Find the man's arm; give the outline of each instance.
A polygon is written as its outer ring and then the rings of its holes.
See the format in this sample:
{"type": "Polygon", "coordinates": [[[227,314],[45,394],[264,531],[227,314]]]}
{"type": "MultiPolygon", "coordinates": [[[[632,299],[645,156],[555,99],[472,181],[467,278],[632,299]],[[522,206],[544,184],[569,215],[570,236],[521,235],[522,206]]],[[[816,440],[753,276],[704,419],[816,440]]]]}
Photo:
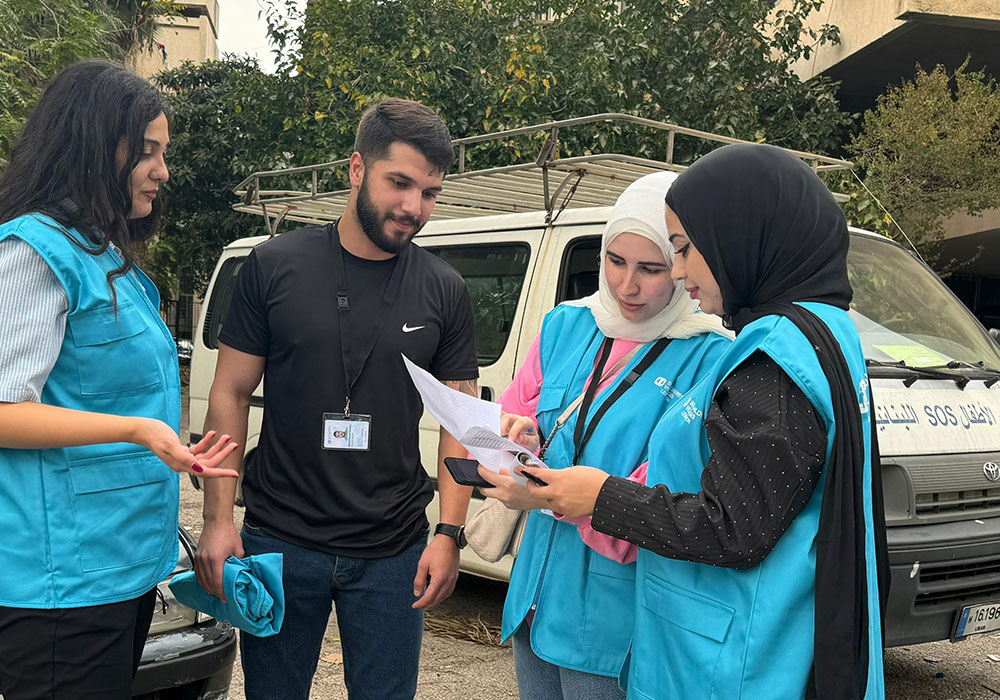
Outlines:
{"type": "MultiPolygon", "coordinates": [[[[220,343],[215,376],[209,398],[209,405],[204,427],[205,431],[212,430],[230,435],[239,446],[223,465],[241,472],[248,429],[248,416],[251,396],[263,376],[265,357],[245,353],[220,343]]],[[[222,576],[224,562],[231,555],[243,557],[242,543],[232,518],[237,486],[237,480],[216,480],[204,481],[203,532],[199,539],[195,565],[197,580],[206,591],[224,600],[222,576]]]]}
{"type": "MultiPolygon", "coordinates": [[[[421,558],[414,584],[414,595],[419,598],[414,604],[415,609],[431,607],[448,598],[454,589],[458,574],[459,550],[453,538],[442,534],[434,537],[421,558]]],[[[439,434],[437,479],[439,494],[439,522],[454,525],[464,525],[473,488],[457,484],[444,464],[444,457],[466,458],[469,452],[452,436],[441,427],[439,434]]],[[[478,382],[474,380],[442,381],[448,387],[478,398],[478,382]]]]}
{"type": "MultiPolygon", "coordinates": [[[[444,464],[444,457],[468,458],[468,451],[449,433],[441,427],[439,434],[437,478],[439,491],[439,522],[454,525],[464,525],[472,493],[472,487],[457,484],[444,464]]],[[[450,388],[478,398],[478,380],[444,381],[443,383],[450,388]]]]}

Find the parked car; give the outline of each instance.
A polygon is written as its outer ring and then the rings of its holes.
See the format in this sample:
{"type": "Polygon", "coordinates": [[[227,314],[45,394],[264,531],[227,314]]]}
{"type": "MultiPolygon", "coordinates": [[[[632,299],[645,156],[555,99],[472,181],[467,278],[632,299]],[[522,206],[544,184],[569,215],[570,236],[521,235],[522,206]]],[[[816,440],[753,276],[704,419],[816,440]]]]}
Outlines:
{"type": "MultiPolygon", "coordinates": [[[[1000,631],[1000,402],[1000,346],[927,266],[889,238],[852,228],[848,268],[855,294],[850,313],[859,330],[874,395],[873,430],[879,439],[892,581],[886,613],[886,645],[896,646],[1000,631]]],[[[517,130],[518,134],[534,131],[550,134],[535,163],[462,173],[461,156],[466,145],[487,140],[485,136],[458,140],[460,171],[447,177],[432,219],[414,241],[458,269],[466,281],[473,303],[482,399],[494,400],[509,384],[540,328],[545,313],[558,303],[584,296],[597,289],[600,237],[611,210],[608,206],[632,180],[656,169],[682,169],[671,163],[672,145],[665,163],[610,153],[559,159],[552,156],[557,131],[586,122],[642,123],[668,132],[670,145],[678,134],[718,141],[732,140],[623,115],[601,115],[517,130]],[[574,192],[589,206],[561,208],[574,192]]],[[[245,198],[235,208],[264,211],[271,231],[281,218],[317,223],[335,219],[346,201],[345,190],[321,192],[315,184],[341,162],[252,175],[236,191],[245,198]],[[297,192],[265,181],[272,176],[279,182],[312,169],[312,190],[297,192]]],[[[224,249],[210,284],[195,337],[190,384],[190,417],[194,429],[203,424],[217,356],[218,337],[241,266],[253,247],[268,239],[267,235],[235,241],[224,249]]],[[[466,547],[461,554],[462,570],[501,580],[509,577],[511,559],[487,564],[466,547]]],[[[437,424],[426,414],[419,432],[424,467],[436,485],[437,424]]],[[[250,459],[259,439],[263,402],[263,381],[252,396],[246,448],[250,459]]],[[[795,153],[821,170],[851,167],[849,163],[811,154],[795,153]]],[[[436,497],[426,512],[433,528],[439,512],[436,497]]],[[[470,506],[470,517],[483,501],[477,493],[470,506]]]]}
{"type": "Polygon", "coordinates": [[[172,576],[192,570],[196,542],[182,526],[178,531],[180,543],[177,565],[173,573],[158,585],[157,602],[152,623],[133,686],[133,700],[222,700],[227,699],[236,652],[237,638],[235,630],[229,625],[177,602],[166,583],[172,576]]]}

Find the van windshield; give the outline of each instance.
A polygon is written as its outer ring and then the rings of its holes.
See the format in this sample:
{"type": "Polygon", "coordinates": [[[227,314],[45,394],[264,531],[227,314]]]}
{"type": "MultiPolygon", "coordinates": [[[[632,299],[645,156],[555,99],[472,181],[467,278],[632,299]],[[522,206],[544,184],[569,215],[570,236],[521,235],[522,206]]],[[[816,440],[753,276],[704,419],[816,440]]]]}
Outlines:
{"type": "Polygon", "coordinates": [[[908,366],[923,367],[944,365],[952,361],[971,364],[982,363],[988,369],[1000,369],[1000,355],[989,337],[943,283],[903,249],[887,240],[852,233],[848,262],[849,278],[854,291],[850,314],[858,328],[866,358],[884,362],[904,361],[908,366]]]}

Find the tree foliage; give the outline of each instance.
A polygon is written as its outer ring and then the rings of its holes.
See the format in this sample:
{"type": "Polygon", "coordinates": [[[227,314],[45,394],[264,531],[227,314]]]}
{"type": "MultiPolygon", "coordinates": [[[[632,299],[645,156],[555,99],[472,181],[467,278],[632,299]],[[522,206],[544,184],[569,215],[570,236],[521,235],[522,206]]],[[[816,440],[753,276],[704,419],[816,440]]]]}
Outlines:
{"type": "Polygon", "coordinates": [[[158,74],[155,81],[165,94],[171,117],[171,140],[168,164],[171,176],[165,187],[163,227],[146,260],[163,290],[172,289],[179,281],[186,291],[202,292],[207,284],[222,247],[238,238],[267,232],[261,219],[232,211],[233,187],[255,170],[284,167],[288,162],[281,142],[284,114],[281,108],[291,87],[287,78],[262,73],[255,59],[245,57],[191,64],[158,74]]]}
{"type": "MultiPolygon", "coordinates": [[[[295,2],[272,0],[264,7],[272,41],[282,58],[278,75],[263,75],[252,62],[233,60],[186,66],[158,76],[172,113],[171,180],[166,187],[164,227],[149,259],[167,289],[178,281],[202,290],[222,245],[235,238],[263,230],[260,220],[232,212],[232,187],[254,170],[329,161],[350,155],[359,115],[373,101],[389,95],[416,99],[440,111],[456,138],[601,112],[622,112],[732,136],[821,152],[834,151],[848,121],[834,100],[834,84],[824,79],[802,82],[789,69],[791,62],[808,55],[819,44],[838,39],[835,28],[807,29],[806,18],[821,6],[823,0],[795,0],[786,11],[774,12],[772,4],[745,0],[581,0],[311,0],[301,23],[284,19],[295,14],[295,2]]],[[[82,55],[117,55],[127,43],[142,40],[143,17],[169,0],[43,0],[79,21],[88,16],[100,32],[85,35],[91,43],[68,42],[68,47],[88,47],[65,56],[62,65],[82,55]]],[[[667,137],[647,130],[602,124],[561,134],[560,157],[591,151],[618,152],[663,159],[667,137]]],[[[468,149],[467,166],[474,169],[533,159],[542,142],[525,137],[468,149]]],[[[680,138],[674,157],[687,163],[703,151],[697,140],[680,138]]],[[[65,37],[62,22],[32,21],[52,34],[65,37]]],[[[38,84],[57,70],[54,65],[38,70],[38,84]]],[[[344,186],[343,172],[324,186],[344,186]]],[[[38,0],[5,0],[29,8],[38,0]]]]}
{"type": "MultiPolygon", "coordinates": [[[[972,215],[1000,206],[1000,93],[994,80],[963,65],[952,73],[940,65],[928,73],[918,66],[915,78],[889,90],[879,98],[876,109],[866,112],[861,132],[854,138],[848,148],[862,172],[866,183],[921,253],[922,257],[943,276],[961,267],[956,260],[942,260],[941,249],[948,217],[960,212],[972,215]]],[[[871,203],[865,209],[878,223],[887,224],[886,217],[871,203]]],[[[899,237],[898,227],[885,225],[890,236],[899,237]]],[[[859,194],[854,200],[862,202],[871,199],[859,194]]]]}
{"type": "Polygon", "coordinates": [[[12,142],[47,81],[63,68],[82,57],[112,57],[113,49],[110,40],[115,24],[111,16],[89,8],[86,0],[6,0],[0,3],[0,25],[5,29],[0,35],[0,168],[4,165],[12,142]]]}
{"type": "MultiPolygon", "coordinates": [[[[809,54],[817,44],[838,40],[835,28],[807,29],[805,19],[822,5],[821,0],[798,0],[786,11],[776,12],[765,3],[734,0],[563,0],[554,3],[516,0],[312,0],[297,34],[272,17],[272,34],[280,47],[290,47],[284,68],[297,74],[294,109],[284,123],[302,145],[294,152],[299,163],[347,153],[360,112],[372,101],[388,95],[418,99],[441,112],[456,137],[601,112],[623,112],[732,136],[825,152],[835,149],[847,120],[834,99],[834,84],[824,79],[803,82],[788,69],[791,62],[809,54]]],[[[610,149],[663,158],[666,139],[596,128],[564,141],[562,155],[610,149]]],[[[501,164],[524,157],[529,144],[513,142],[470,154],[473,166],[501,164]]],[[[678,143],[680,159],[698,154],[692,143],[678,143]]]]}
{"type": "Polygon", "coordinates": [[[111,37],[122,56],[128,55],[137,50],[150,49],[155,41],[156,20],[181,16],[180,7],[175,0],[100,0],[100,2],[117,21],[117,26],[112,33],[111,37]]]}
{"type": "Polygon", "coordinates": [[[123,59],[128,52],[151,40],[153,20],[157,15],[173,11],[173,0],[1,0],[0,5],[0,86],[0,168],[6,163],[6,156],[15,137],[46,83],[63,68],[80,59],[91,58],[123,59]]]}
{"type": "MultiPolygon", "coordinates": [[[[264,232],[260,220],[231,211],[231,188],[253,171],[336,160],[350,154],[360,114],[372,102],[386,96],[414,98],[440,111],[456,138],[606,111],[624,112],[724,134],[804,149],[833,150],[847,121],[833,97],[834,84],[822,79],[803,83],[788,68],[820,43],[837,39],[833,27],[805,30],[805,19],[821,5],[820,0],[797,0],[786,13],[774,13],[763,3],[740,0],[636,0],[621,7],[614,0],[559,0],[556,4],[523,0],[311,0],[303,18],[289,0],[273,0],[264,7],[271,40],[280,58],[277,76],[263,75],[247,62],[227,61],[187,67],[159,76],[173,114],[166,224],[153,251],[152,263],[167,285],[179,279],[202,290],[221,247],[234,238],[264,232]],[[543,19],[541,6],[553,8],[543,19]]],[[[601,126],[562,135],[560,156],[565,157],[593,149],[664,158],[667,138],[644,131],[601,126]]],[[[469,168],[495,166],[534,158],[541,143],[522,138],[468,149],[469,168]]],[[[696,141],[678,139],[677,158],[683,162],[698,154],[696,141]]],[[[346,172],[334,173],[325,188],[346,186],[346,172]]],[[[308,183],[288,181],[288,188],[304,188],[308,183]]]]}

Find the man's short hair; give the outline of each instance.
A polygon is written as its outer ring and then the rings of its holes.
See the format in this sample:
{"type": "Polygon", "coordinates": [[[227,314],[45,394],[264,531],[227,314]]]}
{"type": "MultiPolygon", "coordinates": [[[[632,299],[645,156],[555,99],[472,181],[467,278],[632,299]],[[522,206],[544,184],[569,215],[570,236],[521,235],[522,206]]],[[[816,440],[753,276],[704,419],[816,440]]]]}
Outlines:
{"type": "Polygon", "coordinates": [[[361,117],[355,140],[355,149],[367,164],[386,158],[392,144],[398,142],[406,143],[417,150],[442,173],[447,172],[454,160],[454,151],[451,144],[451,135],[439,115],[428,107],[413,101],[395,98],[388,98],[368,108],[361,117]]]}

